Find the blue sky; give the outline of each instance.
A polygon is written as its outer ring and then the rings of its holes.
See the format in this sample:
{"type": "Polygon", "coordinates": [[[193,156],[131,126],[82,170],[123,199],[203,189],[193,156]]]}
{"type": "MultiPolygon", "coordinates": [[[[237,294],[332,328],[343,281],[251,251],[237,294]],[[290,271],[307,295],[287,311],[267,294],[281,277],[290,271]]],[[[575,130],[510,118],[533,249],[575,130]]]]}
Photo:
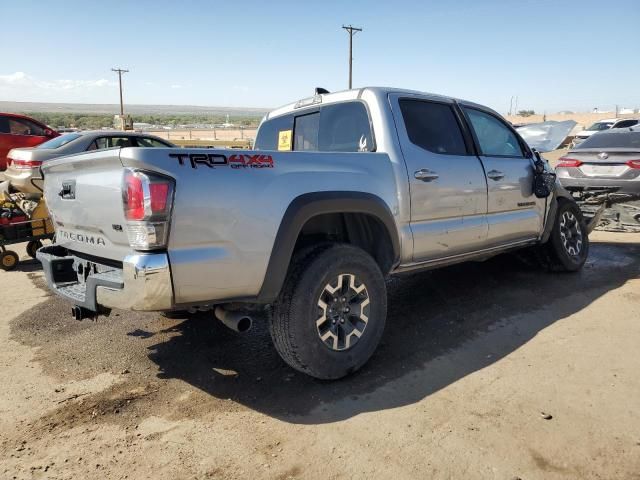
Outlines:
{"type": "Polygon", "coordinates": [[[0,0],[0,15],[4,42],[0,65],[0,100],[94,103],[117,103],[116,77],[110,67],[121,66],[131,70],[125,77],[125,103],[265,107],[274,107],[311,94],[315,85],[338,91],[347,87],[348,34],[339,27],[348,22],[365,29],[354,38],[354,86],[375,85],[395,86],[451,95],[483,103],[506,113],[511,96],[519,96],[519,107],[539,111],[613,109],[615,104],[629,108],[640,108],[640,66],[636,36],[640,28],[640,0],[595,1],[530,0],[454,1],[250,1],[117,1],[49,2],[0,0]]]}

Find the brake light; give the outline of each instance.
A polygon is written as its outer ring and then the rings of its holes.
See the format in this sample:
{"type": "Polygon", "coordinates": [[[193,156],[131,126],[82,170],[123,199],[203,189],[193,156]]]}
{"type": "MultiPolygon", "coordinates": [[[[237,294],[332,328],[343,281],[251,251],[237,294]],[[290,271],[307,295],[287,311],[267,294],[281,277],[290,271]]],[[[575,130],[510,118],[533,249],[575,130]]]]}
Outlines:
{"type": "Polygon", "coordinates": [[[14,169],[28,169],[37,168],[42,165],[42,161],[27,160],[23,160],[9,159],[10,165],[12,165],[14,169]]]}
{"type": "Polygon", "coordinates": [[[564,168],[578,167],[582,165],[583,163],[582,161],[568,157],[560,157],[558,165],[557,163],[557,167],[566,167],[564,168]]]}
{"type": "Polygon", "coordinates": [[[128,220],[143,220],[145,215],[144,206],[144,195],[142,181],[141,177],[133,173],[125,175],[126,196],[124,201],[125,209],[125,218],[128,220]]]}
{"type": "Polygon", "coordinates": [[[627,161],[627,165],[631,168],[636,169],[640,169],[640,159],[636,159],[638,160],[631,160],[627,161]]]}
{"type": "Polygon", "coordinates": [[[126,231],[131,247],[138,250],[150,250],[165,247],[167,243],[171,208],[173,199],[174,180],[170,178],[155,174],[127,169],[124,176],[123,187],[123,204],[126,223],[126,231]]]}

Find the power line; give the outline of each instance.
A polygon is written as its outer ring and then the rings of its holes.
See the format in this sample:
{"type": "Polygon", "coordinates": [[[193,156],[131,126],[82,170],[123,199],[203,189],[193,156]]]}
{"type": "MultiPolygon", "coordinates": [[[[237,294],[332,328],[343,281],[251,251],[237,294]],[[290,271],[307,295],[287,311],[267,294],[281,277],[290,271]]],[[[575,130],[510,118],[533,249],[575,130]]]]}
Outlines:
{"type": "Polygon", "coordinates": [[[122,87],[122,75],[123,73],[127,73],[130,71],[125,69],[117,68],[111,68],[112,71],[117,73],[119,78],[119,83],[120,105],[120,116],[124,116],[123,98],[122,87]]]}
{"type": "Polygon", "coordinates": [[[352,58],[353,41],[353,37],[357,32],[362,32],[362,28],[353,27],[352,25],[347,26],[343,25],[342,28],[346,30],[349,34],[349,77],[348,88],[351,89],[352,87],[352,64],[353,56],[352,58]]]}

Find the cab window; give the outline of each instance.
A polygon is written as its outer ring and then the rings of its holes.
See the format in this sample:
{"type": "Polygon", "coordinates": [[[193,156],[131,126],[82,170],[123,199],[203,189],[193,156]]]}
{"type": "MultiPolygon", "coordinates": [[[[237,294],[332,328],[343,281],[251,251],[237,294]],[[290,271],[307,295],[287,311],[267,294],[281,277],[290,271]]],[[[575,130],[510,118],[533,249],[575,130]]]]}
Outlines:
{"type": "Polygon", "coordinates": [[[477,139],[482,155],[488,156],[509,157],[517,157],[521,158],[525,157],[522,147],[515,133],[496,117],[483,111],[465,107],[464,109],[468,117],[477,139]]]}
{"type": "Polygon", "coordinates": [[[422,100],[408,99],[400,99],[399,104],[409,140],[415,145],[431,152],[446,155],[468,155],[467,150],[462,132],[452,106],[448,104],[422,100]]]}

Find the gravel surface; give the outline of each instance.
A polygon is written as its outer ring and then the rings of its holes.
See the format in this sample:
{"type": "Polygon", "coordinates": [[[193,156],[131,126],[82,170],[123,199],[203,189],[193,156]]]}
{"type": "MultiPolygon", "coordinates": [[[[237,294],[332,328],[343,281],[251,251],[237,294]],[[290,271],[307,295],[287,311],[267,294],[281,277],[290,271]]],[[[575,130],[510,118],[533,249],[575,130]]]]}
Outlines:
{"type": "Polygon", "coordinates": [[[384,341],[371,361],[359,373],[338,382],[319,382],[291,370],[276,355],[263,321],[245,335],[234,334],[205,313],[186,319],[169,319],[160,315],[113,311],[110,317],[78,322],[70,317],[70,305],[47,292],[38,263],[25,260],[15,272],[0,272],[1,305],[0,328],[0,478],[254,478],[487,478],[494,479],[605,478],[640,478],[640,351],[640,235],[595,232],[589,264],[577,275],[550,275],[527,266],[512,255],[389,280],[389,316],[384,341]]]}

